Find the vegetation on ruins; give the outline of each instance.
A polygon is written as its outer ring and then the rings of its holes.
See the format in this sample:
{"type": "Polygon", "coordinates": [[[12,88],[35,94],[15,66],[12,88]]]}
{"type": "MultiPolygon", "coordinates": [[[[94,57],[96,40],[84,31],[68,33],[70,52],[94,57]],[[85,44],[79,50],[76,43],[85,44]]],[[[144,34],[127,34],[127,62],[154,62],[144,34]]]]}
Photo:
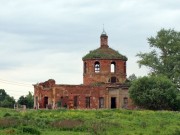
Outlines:
{"type": "Polygon", "coordinates": [[[101,48],[100,46],[100,48],[90,51],[88,54],[83,57],[83,60],[88,59],[94,59],[92,58],[97,59],[121,59],[126,61],[128,59],[126,58],[128,57],[124,56],[117,51],[114,50],[109,47],[107,48],[101,48]]]}

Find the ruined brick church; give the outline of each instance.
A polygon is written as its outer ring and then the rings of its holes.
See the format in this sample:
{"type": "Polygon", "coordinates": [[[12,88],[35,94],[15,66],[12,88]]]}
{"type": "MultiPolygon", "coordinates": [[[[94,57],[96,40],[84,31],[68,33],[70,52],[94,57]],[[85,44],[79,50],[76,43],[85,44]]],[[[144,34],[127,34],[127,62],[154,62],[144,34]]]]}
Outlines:
{"type": "Polygon", "coordinates": [[[34,85],[34,108],[38,109],[39,108],[50,108],[65,107],[69,109],[86,109],[117,108],[127,108],[131,109],[133,107],[131,99],[129,98],[128,89],[128,85],[125,84],[126,78],[126,64],[127,58],[108,46],[108,37],[104,29],[100,37],[100,47],[96,49],[91,51],[86,55],[82,58],[83,62],[83,85],[70,85],[56,84],[55,80],[51,79],[47,81],[40,83],[34,85]]]}

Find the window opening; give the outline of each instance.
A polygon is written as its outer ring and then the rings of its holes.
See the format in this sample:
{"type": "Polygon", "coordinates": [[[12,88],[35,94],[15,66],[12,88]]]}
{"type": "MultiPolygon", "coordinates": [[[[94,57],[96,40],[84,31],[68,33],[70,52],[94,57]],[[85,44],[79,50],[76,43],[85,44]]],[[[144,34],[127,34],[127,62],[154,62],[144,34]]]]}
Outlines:
{"type": "Polygon", "coordinates": [[[111,73],[115,73],[116,69],[116,65],[115,62],[111,62],[111,73]]]}
{"type": "Polygon", "coordinates": [[[46,108],[48,104],[48,97],[44,97],[44,108],[46,108]]]}
{"type": "Polygon", "coordinates": [[[68,102],[69,100],[68,96],[64,96],[66,97],[61,97],[61,106],[65,108],[69,107],[68,106],[68,102]]]}
{"type": "Polygon", "coordinates": [[[99,100],[99,108],[104,108],[104,97],[100,97],[99,100]]]}
{"type": "Polygon", "coordinates": [[[95,69],[95,73],[99,73],[100,71],[100,63],[99,62],[95,62],[94,69],[95,69]]]}
{"type": "Polygon", "coordinates": [[[87,69],[87,65],[85,61],[84,66],[84,72],[86,75],[87,69]]]}
{"type": "Polygon", "coordinates": [[[114,108],[116,108],[116,97],[111,97],[111,106],[112,110],[114,108]]]}
{"type": "Polygon", "coordinates": [[[74,108],[77,108],[78,106],[78,96],[74,96],[74,108]]]}
{"type": "Polygon", "coordinates": [[[124,72],[126,75],[126,62],[124,62],[124,72]]]}
{"type": "Polygon", "coordinates": [[[116,82],[117,78],[115,77],[111,77],[111,83],[116,83],[117,81],[116,82]]]}
{"type": "Polygon", "coordinates": [[[86,97],[86,101],[85,99],[86,103],[86,108],[90,108],[90,97],[86,97]]]}

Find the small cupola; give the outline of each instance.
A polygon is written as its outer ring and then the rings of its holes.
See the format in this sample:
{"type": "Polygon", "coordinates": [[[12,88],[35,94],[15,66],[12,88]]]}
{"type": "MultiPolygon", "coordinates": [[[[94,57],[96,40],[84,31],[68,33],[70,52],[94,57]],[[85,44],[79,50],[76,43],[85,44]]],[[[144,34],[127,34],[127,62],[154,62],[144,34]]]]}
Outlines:
{"type": "Polygon", "coordinates": [[[100,44],[101,46],[99,47],[104,48],[108,48],[109,47],[108,44],[108,37],[104,29],[103,30],[103,31],[100,37],[100,44]]]}

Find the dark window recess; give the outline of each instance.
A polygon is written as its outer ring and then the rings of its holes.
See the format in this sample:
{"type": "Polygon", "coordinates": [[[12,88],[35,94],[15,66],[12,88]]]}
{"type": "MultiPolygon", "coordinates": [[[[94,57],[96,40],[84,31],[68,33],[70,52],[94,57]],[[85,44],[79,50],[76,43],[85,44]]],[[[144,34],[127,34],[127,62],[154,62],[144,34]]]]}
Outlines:
{"type": "Polygon", "coordinates": [[[61,106],[67,108],[68,106],[68,100],[69,100],[68,96],[64,96],[66,97],[61,97],[61,106]]]}
{"type": "Polygon", "coordinates": [[[77,108],[78,106],[78,96],[74,96],[74,108],[77,108]]]}
{"type": "Polygon", "coordinates": [[[117,81],[116,77],[111,77],[111,83],[116,83],[116,79],[117,81]]]}
{"type": "Polygon", "coordinates": [[[85,101],[86,103],[86,108],[90,108],[90,97],[86,97],[85,101]]]}
{"type": "Polygon", "coordinates": [[[124,72],[126,75],[126,62],[124,62],[124,72]]]}
{"type": "Polygon", "coordinates": [[[116,108],[116,97],[111,97],[111,106],[112,110],[114,108],[116,108]]]}
{"type": "Polygon", "coordinates": [[[46,108],[48,104],[48,97],[44,97],[44,108],[46,108]]]}
{"type": "Polygon", "coordinates": [[[84,66],[84,72],[86,75],[87,71],[87,65],[85,61],[84,66]]]}

